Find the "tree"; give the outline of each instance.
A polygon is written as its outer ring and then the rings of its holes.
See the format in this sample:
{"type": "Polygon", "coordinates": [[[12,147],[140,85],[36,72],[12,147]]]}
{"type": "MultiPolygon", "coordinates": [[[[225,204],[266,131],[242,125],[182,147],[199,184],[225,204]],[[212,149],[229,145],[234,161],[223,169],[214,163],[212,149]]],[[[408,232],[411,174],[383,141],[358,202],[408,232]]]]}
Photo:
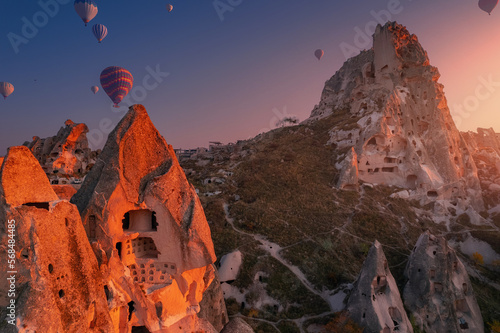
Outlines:
{"type": "Polygon", "coordinates": [[[475,263],[480,265],[484,265],[484,260],[483,256],[478,252],[474,252],[476,253],[473,253],[473,259],[475,263]]]}
{"type": "Polygon", "coordinates": [[[291,116],[290,117],[286,117],[280,120],[276,123],[276,127],[284,127],[284,126],[297,124],[299,120],[298,119],[297,117],[291,116]]]}

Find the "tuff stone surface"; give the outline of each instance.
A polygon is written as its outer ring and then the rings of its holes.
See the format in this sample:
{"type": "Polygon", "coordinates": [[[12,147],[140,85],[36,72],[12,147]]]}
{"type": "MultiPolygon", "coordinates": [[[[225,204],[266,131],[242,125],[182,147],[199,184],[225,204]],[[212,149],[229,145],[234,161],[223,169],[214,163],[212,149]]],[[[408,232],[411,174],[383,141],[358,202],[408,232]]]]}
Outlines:
{"type": "Polygon", "coordinates": [[[112,322],[108,312],[104,286],[95,257],[89,243],[76,206],[66,201],[59,201],[37,161],[26,147],[14,147],[9,149],[0,176],[0,245],[0,255],[2,266],[0,277],[0,302],[2,310],[2,320],[6,318],[5,310],[11,299],[16,299],[16,310],[15,327],[9,324],[1,331],[33,332],[42,330],[47,333],[66,332],[112,332],[112,322]],[[9,257],[9,251],[8,220],[15,223],[14,249],[15,255],[9,257]],[[10,271],[15,271],[15,297],[10,297],[7,277],[11,276],[10,271]],[[13,266],[7,266],[7,259],[15,259],[13,266]]]}
{"type": "Polygon", "coordinates": [[[396,331],[413,333],[413,329],[405,311],[401,297],[395,281],[389,269],[387,260],[380,243],[376,240],[371,248],[365,261],[362,269],[347,303],[347,309],[351,318],[360,324],[368,332],[379,332],[383,333],[396,331]]]}
{"type": "Polygon", "coordinates": [[[483,321],[472,287],[467,271],[453,249],[449,247],[445,238],[434,236],[428,232],[424,232],[420,237],[410,256],[405,272],[408,281],[404,290],[404,299],[405,305],[413,315],[418,326],[428,332],[480,332],[484,332],[483,321]]]}
{"type": "MultiPolygon", "coordinates": [[[[345,114],[331,131],[330,143],[340,149],[354,148],[357,158],[357,171],[359,179],[365,182],[399,186],[410,190],[411,199],[419,199],[426,203],[438,200],[449,200],[455,202],[462,208],[473,206],[478,211],[483,210],[483,201],[475,163],[463,139],[452,120],[443,91],[443,87],[438,81],[440,75],[437,69],[430,65],[428,57],[415,35],[410,34],[405,27],[390,21],[383,26],[378,26],[373,37],[373,48],[363,52],[345,62],[341,69],[325,84],[320,103],[314,108],[308,121],[313,121],[329,116],[345,114]]],[[[337,186],[342,187],[346,179],[351,179],[353,174],[352,154],[349,150],[342,162],[346,167],[337,186]]]]}
{"type": "Polygon", "coordinates": [[[214,278],[214,268],[212,264],[216,259],[209,229],[203,210],[193,187],[188,183],[172,149],[154,127],[144,107],[140,105],[134,105],[110,135],[101,155],[79,190],[71,199],[79,208],[87,234],[100,263],[100,268],[110,289],[110,313],[117,331],[124,332],[132,326],[144,326],[151,331],[162,330],[166,332],[178,331],[179,326],[191,329],[203,320],[196,317],[204,293],[214,278]]]}

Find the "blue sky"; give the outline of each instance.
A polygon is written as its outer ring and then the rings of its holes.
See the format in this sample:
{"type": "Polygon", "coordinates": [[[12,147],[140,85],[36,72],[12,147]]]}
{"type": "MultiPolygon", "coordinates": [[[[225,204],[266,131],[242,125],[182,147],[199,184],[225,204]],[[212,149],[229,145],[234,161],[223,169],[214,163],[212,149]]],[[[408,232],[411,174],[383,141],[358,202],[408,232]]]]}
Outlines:
{"type": "Polygon", "coordinates": [[[174,10],[169,14],[165,8],[167,1],[97,1],[99,13],[86,28],[73,8],[73,1],[61,0],[32,1],[24,0],[3,0],[0,15],[0,80],[13,83],[16,91],[6,100],[0,100],[0,155],[4,154],[8,146],[19,145],[35,135],[42,137],[55,135],[66,119],[85,123],[90,127],[94,147],[103,146],[109,128],[116,124],[126,109],[127,102],[119,109],[112,109],[111,102],[102,90],[95,96],[90,91],[91,85],[99,85],[100,71],[109,66],[122,66],[134,75],[136,91],[127,100],[144,104],[154,123],[166,140],[176,148],[207,146],[213,140],[227,142],[246,139],[272,127],[279,116],[294,115],[303,121],[319,101],[324,82],[337,71],[346,59],[339,46],[343,43],[354,45],[356,27],[363,30],[368,22],[375,20],[372,12],[388,11],[391,5],[399,10],[389,18],[405,25],[416,35],[429,54],[432,64],[439,67],[451,109],[468,102],[469,112],[453,115],[462,130],[494,126],[500,131],[500,117],[496,116],[500,102],[500,87],[492,88],[491,96],[474,104],[475,89],[484,79],[500,83],[500,69],[497,64],[500,27],[500,8],[489,16],[478,9],[476,1],[466,0],[441,1],[379,0],[344,1],[324,0],[305,1],[289,0],[223,0],[215,1],[173,0],[174,10]],[[37,32],[27,36],[26,43],[17,45],[18,53],[8,39],[15,34],[24,38],[22,29],[26,21],[38,23],[37,32]],[[110,32],[102,44],[98,44],[91,32],[91,24],[104,23],[110,32]],[[43,14],[42,4],[58,4],[57,12],[53,17],[43,14]],[[325,57],[319,63],[313,54],[318,47],[325,50],[325,57]],[[222,14],[217,12],[214,3],[225,4],[229,9],[222,14]],[[156,71],[163,73],[154,78],[150,73],[156,71]]]}

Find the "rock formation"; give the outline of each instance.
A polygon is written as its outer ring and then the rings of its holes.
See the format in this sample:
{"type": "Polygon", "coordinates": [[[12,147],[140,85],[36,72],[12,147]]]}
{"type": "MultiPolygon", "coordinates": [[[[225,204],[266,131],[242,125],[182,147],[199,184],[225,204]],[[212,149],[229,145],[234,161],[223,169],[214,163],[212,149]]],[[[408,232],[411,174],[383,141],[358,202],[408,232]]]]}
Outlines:
{"type": "Polygon", "coordinates": [[[484,332],[482,316],[474,295],[467,271],[453,249],[448,246],[445,238],[434,236],[427,232],[421,235],[410,257],[405,271],[408,281],[404,290],[404,297],[405,305],[413,315],[418,326],[428,332],[484,332]]]}
{"type": "Polygon", "coordinates": [[[388,267],[388,263],[380,243],[376,240],[371,248],[365,261],[362,269],[347,303],[347,309],[351,318],[365,328],[366,332],[375,332],[388,333],[396,331],[403,332],[413,332],[413,329],[407,316],[395,281],[388,267]]]}
{"type": "Polygon", "coordinates": [[[467,144],[468,148],[471,152],[475,163],[478,169],[478,175],[485,200],[486,208],[488,209],[500,203],[500,140],[498,134],[491,128],[488,129],[478,128],[477,133],[470,131],[461,134],[467,144]]]}
{"type": "Polygon", "coordinates": [[[12,147],[8,151],[0,172],[0,233],[1,237],[0,256],[2,263],[2,269],[0,275],[0,301],[2,312],[2,319],[12,320],[13,325],[3,323],[2,332],[45,332],[49,333],[68,332],[112,332],[112,322],[108,312],[105,291],[95,257],[89,243],[76,206],[66,201],[59,201],[41,167],[27,147],[12,147]],[[8,310],[12,317],[7,317],[4,311],[14,301],[15,305],[15,314],[8,310]],[[15,288],[6,278],[15,278],[15,288]],[[15,224],[15,230],[8,227],[15,224]]]}
{"type": "Polygon", "coordinates": [[[212,282],[206,291],[204,292],[202,301],[200,303],[200,312],[198,313],[198,317],[205,319],[212,324],[217,331],[221,331],[222,329],[229,321],[224,298],[223,297],[223,292],[218,272],[214,269],[215,276],[212,282]]]}
{"type": "Polygon", "coordinates": [[[246,323],[243,319],[237,317],[232,319],[229,322],[220,333],[254,333],[254,331],[251,327],[251,326],[246,323]]]}
{"type": "Polygon", "coordinates": [[[197,318],[202,297],[214,278],[214,266],[215,256],[209,227],[195,190],[187,181],[173,150],[155,128],[143,106],[134,104],[109,136],[100,156],[79,190],[71,199],[79,208],[87,235],[97,256],[99,264],[109,291],[109,308],[116,332],[127,332],[133,327],[142,327],[152,332],[160,330],[167,332],[207,330],[211,325],[206,320],[197,318]]]}
{"type": "MultiPolygon", "coordinates": [[[[330,143],[341,149],[353,147],[357,156],[357,167],[359,179],[365,182],[392,185],[410,189],[412,197],[428,202],[440,199],[452,200],[463,208],[471,205],[480,211],[483,205],[475,164],[465,143],[453,121],[448,108],[442,85],[438,83],[439,75],[438,69],[430,65],[428,57],[415,35],[411,35],[405,27],[393,22],[378,27],[373,37],[373,49],[365,51],[345,62],[344,66],[325,84],[320,103],[314,108],[308,122],[330,116],[339,118],[338,124],[331,130],[330,143]]],[[[340,177],[350,179],[353,172],[351,167],[346,167],[340,177]]],[[[352,154],[347,154],[344,166],[354,165],[350,160],[352,154]]]]}
{"type": "Polygon", "coordinates": [[[70,178],[81,178],[85,173],[89,171],[95,162],[98,152],[92,152],[88,145],[86,134],[89,130],[85,124],[76,124],[70,120],[65,121],[65,127],[61,127],[56,136],[50,137],[43,139],[35,136],[31,142],[26,142],[23,144],[29,148],[40,163],[43,169],[53,184],[70,183],[70,178]]]}

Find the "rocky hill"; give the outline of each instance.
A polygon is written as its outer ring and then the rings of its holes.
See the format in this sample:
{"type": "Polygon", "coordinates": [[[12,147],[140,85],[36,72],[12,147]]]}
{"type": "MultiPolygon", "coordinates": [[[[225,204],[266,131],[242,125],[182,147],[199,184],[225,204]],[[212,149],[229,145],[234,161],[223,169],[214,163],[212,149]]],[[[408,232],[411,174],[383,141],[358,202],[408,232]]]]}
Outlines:
{"type": "MultiPolygon", "coordinates": [[[[437,69],[431,66],[426,53],[415,36],[394,22],[378,27],[374,37],[374,47],[347,61],[326,84],[319,105],[314,108],[311,117],[297,126],[280,128],[205,156],[196,155],[180,161],[188,177],[197,189],[211,228],[216,252],[219,256],[239,251],[243,257],[237,278],[222,284],[230,315],[243,317],[260,332],[345,331],[368,323],[345,311],[356,296],[354,285],[373,244],[384,249],[387,265],[402,297],[398,303],[391,283],[392,296],[386,296],[386,304],[398,304],[374,312],[378,327],[395,329],[395,323],[379,321],[394,318],[409,331],[439,331],[441,321],[449,315],[453,323],[452,332],[460,331],[463,319],[472,331],[482,332],[500,319],[500,220],[498,215],[499,199],[491,196],[498,183],[497,148],[495,140],[479,140],[476,134],[465,135],[457,130],[450,115],[437,69]],[[464,266],[458,279],[448,279],[448,273],[439,273],[443,290],[455,298],[441,300],[450,304],[447,314],[434,315],[430,324],[419,318],[431,314],[430,308],[414,308],[405,297],[405,287],[412,276],[404,273],[418,240],[427,231],[453,247],[464,266]],[[475,295],[483,318],[478,317],[477,308],[466,300],[469,292],[475,295]],[[464,281],[455,290],[450,281],[464,281]]],[[[432,299],[422,290],[422,296],[427,302],[432,299]]],[[[365,263],[375,270],[375,263],[365,263]]]]}

